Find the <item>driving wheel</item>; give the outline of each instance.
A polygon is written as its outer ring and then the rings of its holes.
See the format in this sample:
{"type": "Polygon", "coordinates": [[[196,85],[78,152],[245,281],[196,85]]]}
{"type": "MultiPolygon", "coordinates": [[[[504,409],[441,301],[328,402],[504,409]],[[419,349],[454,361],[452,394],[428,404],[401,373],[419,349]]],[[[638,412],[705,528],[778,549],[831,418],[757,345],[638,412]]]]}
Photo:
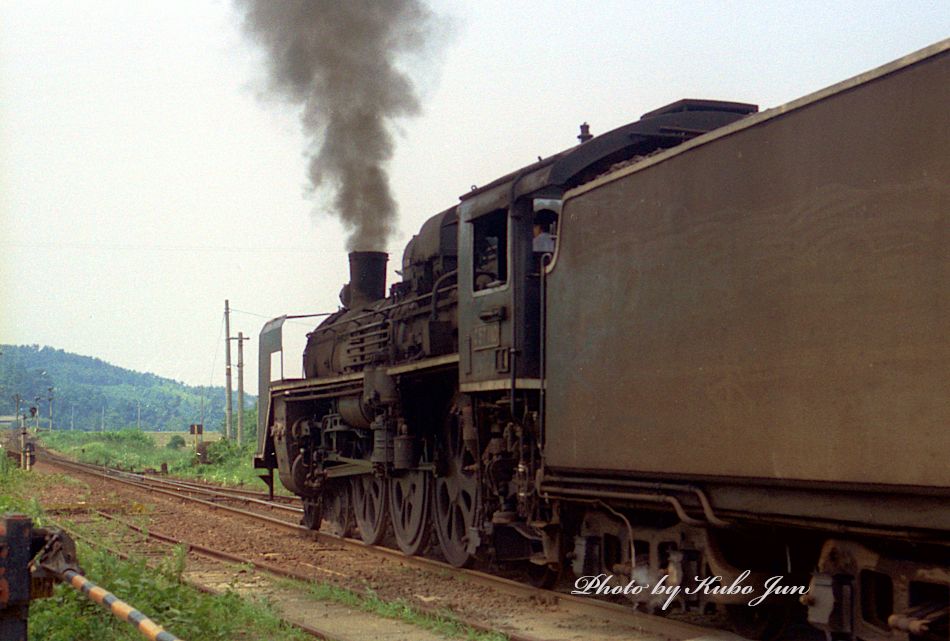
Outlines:
{"type": "Polygon", "coordinates": [[[368,545],[376,545],[382,541],[388,520],[387,515],[387,502],[386,480],[371,474],[365,474],[354,478],[351,482],[351,495],[353,508],[358,529],[362,541],[368,545]]]}
{"type": "Polygon", "coordinates": [[[390,514],[397,545],[405,553],[411,555],[419,554],[425,547],[428,542],[430,529],[431,478],[428,472],[415,470],[390,478],[389,483],[390,514]]]}
{"type": "Polygon", "coordinates": [[[466,450],[462,439],[461,424],[457,416],[457,406],[454,402],[444,424],[442,449],[445,460],[443,475],[436,477],[434,484],[435,526],[441,551],[447,562],[457,567],[469,566],[474,559],[473,550],[469,551],[469,530],[474,524],[477,505],[477,479],[473,470],[477,464],[471,453],[466,450]]]}
{"type": "Polygon", "coordinates": [[[323,517],[327,532],[336,536],[347,537],[353,535],[353,511],[350,498],[350,481],[330,481],[324,492],[323,506],[323,517]]]}

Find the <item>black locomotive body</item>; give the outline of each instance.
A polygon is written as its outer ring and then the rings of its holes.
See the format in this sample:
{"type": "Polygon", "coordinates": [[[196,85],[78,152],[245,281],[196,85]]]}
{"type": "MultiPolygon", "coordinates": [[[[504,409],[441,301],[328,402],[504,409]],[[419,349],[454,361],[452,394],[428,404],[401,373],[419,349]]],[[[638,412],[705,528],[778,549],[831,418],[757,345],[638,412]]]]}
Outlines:
{"type": "MultiPolygon", "coordinates": [[[[277,471],[282,484],[304,499],[306,523],[379,544],[391,529],[398,547],[410,555],[424,551],[434,530],[442,557],[460,567],[482,556],[500,564],[522,564],[539,580],[551,580],[567,565],[578,575],[610,575],[616,583],[665,581],[690,586],[695,577],[719,576],[725,584],[741,579],[761,593],[768,577],[779,575],[811,591],[751,609],[748,594],[680,593],[677,608],[723,607],[747,634],[767,636],[779,622],[797,619],[839,639],[947,639],[947,608],[950,601],[950,445],[947,242],[950,56],[946,42],[762,115],[753,105],[685,99],[463,195],[460,204],[430,218],[404,251],[400,281],[385,292],[386,254],[354,251],[340,309],[309,334],[303,378],[273,381],[261,419],[256,467],[277,471]]],[[[261,337],[263,363],[275,348],[272,322],[261,337]]],[[[649,609],[663,604],[648,592],[634,599],[649,609]]]]}

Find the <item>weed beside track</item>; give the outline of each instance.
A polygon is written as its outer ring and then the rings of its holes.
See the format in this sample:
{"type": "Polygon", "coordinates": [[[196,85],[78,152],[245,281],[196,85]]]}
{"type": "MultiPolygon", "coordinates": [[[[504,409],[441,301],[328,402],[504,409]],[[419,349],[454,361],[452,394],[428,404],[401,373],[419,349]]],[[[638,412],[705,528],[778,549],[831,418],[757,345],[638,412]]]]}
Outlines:
{"type": "MultiPolygon", "coordinates": [[[[149,565],[145,558],[134,554],[127,560],[78,542],[79,561],[86,574],[104,588],[113,592],[162,625],[188,641],[239,641],[255,639],[272,639],[276,641],[299,641],[309,637],[282,622],[275,610],[266,603],[246,599],[233,592],[216,595],[206,594],[184,584],[181,579],[184,566],[184,551],[180,549],[149,565]]],[[[127,624],[117,620],[97,605],[65,585],[57,585],[51,598],[34,601],[30,606],[30,641],[97,641],[104,639],[119,641],[138,641],[142,637],[127,624]]],[[[20,471],[0,456],[0,513],[17,512],[29,514],[39,526],[62,525],[82,532],[84,525],[59,519],[45,513],[35,497],[51,484],[68,485],[75,482],[65,477],[36,474],[20,471]]]]}
{"type": "Polygon", "coordinates": [[[130,429],[112,432],[89,432],[75,431],[45,432],[38,435],[43,446],[81,462],[96,464],[118,469],[139,472],[162,469],[164,463],[169,473],[177,477],[199,479],[227,485],[249,485],[255,489],[266,489],[251,465],[255,446],[250,443],[239,445],[233,441],[217,440],[205,442],[204,462],[200,463],[192,447],[182,438],[170,440],[163,445],[151,434],[130,429]]]}

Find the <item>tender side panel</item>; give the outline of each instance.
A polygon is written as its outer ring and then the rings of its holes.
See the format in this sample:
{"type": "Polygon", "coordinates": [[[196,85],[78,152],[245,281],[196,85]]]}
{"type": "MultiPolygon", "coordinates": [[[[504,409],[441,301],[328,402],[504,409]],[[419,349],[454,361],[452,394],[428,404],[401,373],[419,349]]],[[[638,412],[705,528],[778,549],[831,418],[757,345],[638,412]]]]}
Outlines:
{"type": "Polygon", "coordinates": [[[950,56],[946,51],[892,73],[748,126],[642,169],[617,172],[616,178],[574,191],[566,203],[556,264],[548,279],[547,403],[546,442],[548,464],[555,467],[796,480],[950,487],[950,241],[950,56]]]}

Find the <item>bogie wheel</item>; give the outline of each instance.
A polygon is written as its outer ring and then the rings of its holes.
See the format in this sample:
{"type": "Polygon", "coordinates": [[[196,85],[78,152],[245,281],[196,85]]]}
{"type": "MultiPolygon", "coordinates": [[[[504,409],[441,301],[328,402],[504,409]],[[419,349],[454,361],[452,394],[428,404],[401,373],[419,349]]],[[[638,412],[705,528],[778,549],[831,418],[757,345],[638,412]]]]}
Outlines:
{"type": "Polygon", "coordinates": [[[419,554],[428,543],[430,529],[431,493],[431,475],[425,471],[409,471],[389,479],[390,514],[396,541],[400,550],[409,555],[419,554]]]}
{"type": "Polygon", "coordinates": [[[477,477],[472,470],[477,463],[470,453],[466,451],[461,434],[462,426],[456,414],[457,403],[453,403],[444,423],[442,450],[445,459],[444,474],[436,477],[434,485],[434,519],[441,552],[448,563],[459,568],[470,565],[474,559],[473,550],[469,550],[469,531],[474,525],[478,498],[477,477]]]}
{"type": "Polygon", "coordinates": [[[324,519],[327,532],[336,536],[347,537],[353,535],[354,525],[354,519],[349,481],[344,480],[330,482],[324,492],[324,519]]]}
{"type": "Polygon", "coordinates": [[[322,505],[319,499],[304,498],[303,501],[303,515],[301,521],[301,525],[311,530],[319,530],[322,519],[322,505]]]}
{"type": "Polygon", "coordinates": [[[358,530],[362,541],[368,545],[377,545],[383,540],[388,522],[388,503],[387,480],[371,474],[366,474],[352,478],[351,483],[351,498],[358,530]]]}

